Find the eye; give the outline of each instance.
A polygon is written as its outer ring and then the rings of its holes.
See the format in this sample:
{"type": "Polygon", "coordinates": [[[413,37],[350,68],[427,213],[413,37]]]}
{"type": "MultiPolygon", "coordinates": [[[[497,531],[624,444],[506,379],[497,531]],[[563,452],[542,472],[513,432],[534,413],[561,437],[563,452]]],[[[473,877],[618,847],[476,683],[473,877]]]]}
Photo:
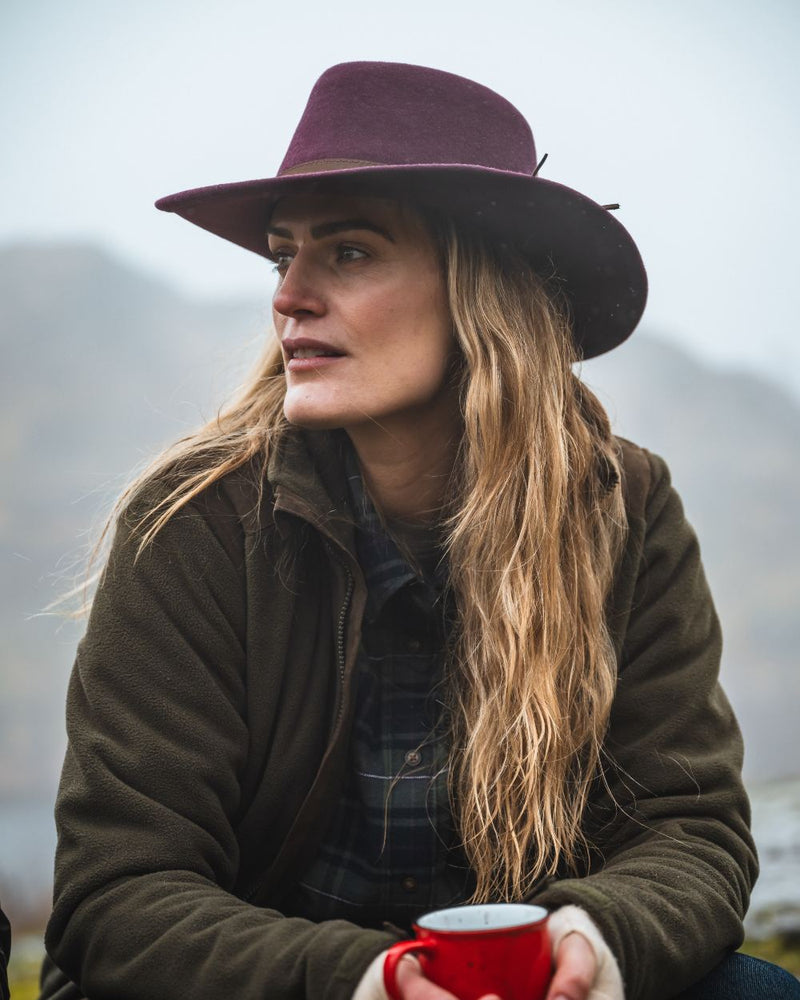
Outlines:
{"type": "Polygon", "coordinates": [[[367,252],[359,248],[349,244],[340,244],[337,248],[337,260],[343,262],[349,262],[364,259],[368,256],[367,252]]]}
{"type": "Polygon", "coordinates": [[[273,270],[280,275],[284,275],[290,264],[293,259],[293,254],[287,250],[281,249],[270,250],[269,254],[269,258],[274,264],[273,270]]]}

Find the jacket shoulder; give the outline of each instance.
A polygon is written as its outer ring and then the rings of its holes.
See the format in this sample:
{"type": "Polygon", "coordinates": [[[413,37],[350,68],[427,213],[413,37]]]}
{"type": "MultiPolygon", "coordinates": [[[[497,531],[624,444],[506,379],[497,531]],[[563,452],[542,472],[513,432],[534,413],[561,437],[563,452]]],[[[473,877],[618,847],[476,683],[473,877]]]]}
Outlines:
{"type": "MultiPolygon", "coordinates": [[[[199,518],[225,533],[257,533],[264,519],[268,520],[271,509],[272,492],[262,462],[252,459],[209,483],[179,507],[170,519],[178,530],[189,521],[199,518]]],[[[190,480],[202,470],[185,467],[178,470],[163,470],[140,483],[128,499],[118,516],[118,526],[122,528],[122,537],[137,536],[140,528],[156,515],[169,507],[176,497],[190,489],[190,480]]]]}
{"type": "Polygon", "coordinates": [[[644,448],[625,438],[617,436],[615,439],[618,453],[623,493],[628,519],[637,518],[644,519],[649,501],[654,491],[662,485],[669,487],[671,481],[668,468],[663,459],[644,448]]]}

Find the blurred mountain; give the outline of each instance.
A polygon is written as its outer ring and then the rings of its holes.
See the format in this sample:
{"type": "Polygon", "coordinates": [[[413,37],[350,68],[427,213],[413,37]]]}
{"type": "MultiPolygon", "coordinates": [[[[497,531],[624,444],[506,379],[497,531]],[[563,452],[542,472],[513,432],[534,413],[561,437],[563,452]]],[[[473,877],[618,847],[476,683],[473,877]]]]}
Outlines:
{"type": "MultiPolygon", "coordinates": [[[[108,506],[133,470],[164,445],[209,418],[255,357],[269,328],[266,280],[264,302],[199,302],[185,299],[169,287],[88,245],[18,245],[0,248],[0,458],[4,472],[0,494],[0,683],[0,799],[51,796],[63,750],[63,699],[79,627],[37,614],[66,588],[108,506]]],[[[752,780],[800,773],[800,740],[795,718],[800,700],[800,673],[794,668],[800,640],[800,531],[800,407],[774,385],[749,375],[708,368],[645,330],[612,355],[585,364],[582,374],[609,408],[619,432],[665,455],[699,536],[726,634],[724,678],[748,739],[747,772],[752,780]]]]}
{"type": "Polygon", "coordinates": [[[722,622],[725,645],[722,672],[726,690],[737,711],[745,736],[745,773],[752,781],[800,774],[800,738],[796,721],[800,696],[800,672],[797,668],[800,632],[800,405],[778,385],[742,371],[726,371],[706,366],[661,339],[641,333],[615,352],[584,364],[582,375],[607,407],[617,432],[666,457],[689,518],[700,537],[704,563],[722,622]]]}
{"type": "Polygon", "coordinates": [[[0,247],[0,463],[3,469],[0,500],[0,796],[52,795],[63,751],[63,706],[66,681],[81,627],[41,611],[70,587],[115,497],[135,469],[165,445],[208,419],[257,354],[268,329],[267,294],[263,303],[204,303],[187,301],[169,287],[124,265],[91,245],[23,245],[0,247]]]}

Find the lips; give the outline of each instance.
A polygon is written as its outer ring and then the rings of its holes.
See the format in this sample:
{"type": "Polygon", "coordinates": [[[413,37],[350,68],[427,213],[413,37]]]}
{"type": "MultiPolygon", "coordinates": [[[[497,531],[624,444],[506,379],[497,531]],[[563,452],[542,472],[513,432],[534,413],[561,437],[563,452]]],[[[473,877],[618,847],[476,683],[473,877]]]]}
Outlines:
{"type": "Polygon", "coordinates": [[[304,338],[287,338],[282,341],[282,346],[287,363],[293,360],[306,360],[320,358],[342,357],[344,353],[333,346],[321,341],[303,337],[304,338]]]}
{"type": "Polygon", "coordinates": [[[334,352],[320,349],[308,348],[298,348],[292,351],[291,359],[305,359],[319,357],[341,356],[334,352]]]}

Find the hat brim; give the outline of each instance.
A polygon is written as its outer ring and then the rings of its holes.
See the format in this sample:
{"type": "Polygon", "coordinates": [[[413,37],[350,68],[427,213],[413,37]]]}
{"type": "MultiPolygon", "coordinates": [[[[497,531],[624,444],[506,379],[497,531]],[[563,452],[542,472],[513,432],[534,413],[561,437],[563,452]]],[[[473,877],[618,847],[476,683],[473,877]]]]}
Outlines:
{"type": "Polygon", "coordinates": [[[608,210],[571,188],[542,178],[473,166],[447,164],[416,166],[362,166],[340,170],[300,173],[186,190],[157,200],[156,208],[177,214],[205,230],[263,256],[268,256],[266,228],[277,199],[312,188],[327,191],[356,182],[370,192],[385,193],[387,189],[448,214],[491,236],[497,243],[513,246],[529,259],[533,268],[544,276],[559,281],[570,307],[577,353],[586,360],[606,352],[621,344],[633,332],[644,310],[647,294],[647,277],[638,249],[628,232],[608,210]]]}

